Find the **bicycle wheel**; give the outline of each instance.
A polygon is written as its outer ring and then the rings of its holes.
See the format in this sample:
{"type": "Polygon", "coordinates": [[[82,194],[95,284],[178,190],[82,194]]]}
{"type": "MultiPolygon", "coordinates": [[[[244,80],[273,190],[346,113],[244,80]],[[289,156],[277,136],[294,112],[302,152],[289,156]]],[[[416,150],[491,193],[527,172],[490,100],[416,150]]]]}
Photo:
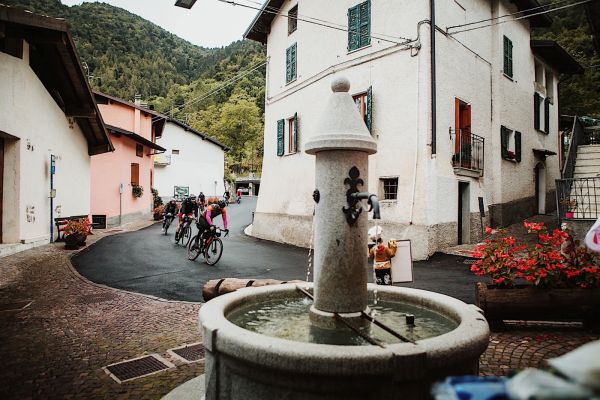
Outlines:
{"type": "Polygon", "coordinates": [[[168,219],[165,221],[164,232],[165,237],[167,234],[168,229],[170,225],[171,221],[172,220],[168,219]]]}
{"type": "Polygon", "coordinates": [[[202,247],[200,241],[197,245],[196,240],[197,236],[194,236],[191,240],[188,249],[188,259],[191,261],[195,261],[202,252],[202,247]]]}
{"type": "Polygon", "coordinates": [[[187,225],[184,230],[182,236],[182,243],[184,246],[188,246],[189,243],[192,236],[192,229],[190,225],[187,225]]]}
{"type": "Polygon", "coordinates": [[[204,251],[205,261],[208,265],[214,265],[220,260],[223,250],[223,246],[222,241],[218,238],[214,238],[212,241],[204,251]]]}
{"type": "Polygon", "coordinates": [[[175,240],[175,244],[179,244],[180,238],[181,240],[180,233],[181,229],[177,229],[179,230],[176,230],[174,240],[175,240]]]}

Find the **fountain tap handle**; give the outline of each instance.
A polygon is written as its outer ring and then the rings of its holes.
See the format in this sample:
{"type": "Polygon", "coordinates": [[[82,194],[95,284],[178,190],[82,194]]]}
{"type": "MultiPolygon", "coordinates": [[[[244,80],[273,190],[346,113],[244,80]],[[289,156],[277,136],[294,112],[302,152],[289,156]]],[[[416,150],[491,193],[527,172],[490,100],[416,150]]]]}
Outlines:
{"type": "Polygon", "coordinates": [[[381,219],[379,201],[376,195],[368,192],[357,192],[350,194],[350,197],[356,201],[364,200],[366,199],[370,207],[368,212],[373,211],[373,219],[381,219]]]}

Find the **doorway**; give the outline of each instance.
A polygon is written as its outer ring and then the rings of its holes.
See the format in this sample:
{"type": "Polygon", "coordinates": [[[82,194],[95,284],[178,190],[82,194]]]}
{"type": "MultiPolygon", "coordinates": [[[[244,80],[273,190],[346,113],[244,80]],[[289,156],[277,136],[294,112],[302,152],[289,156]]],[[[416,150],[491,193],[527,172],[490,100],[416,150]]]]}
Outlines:
{"type": "Polygon", "coordinates": [[[471,105],[455,97],[455,166],[470,169],[472,156],[471,145],[471,105]]]}
{"type": "Polygon", "coordinates": [[[468,182],[458,182],[458,187],[458,244],[465,244],[470,243],[470,187],[468,182]]]}
{"type": "Polygon", "coordinates": [[[545,166],[543,162],[539,162],[534,169],[535,173],[535,202],[538,214],[542,214],[542,215],[546,213],[546,170],[545,166]]]}

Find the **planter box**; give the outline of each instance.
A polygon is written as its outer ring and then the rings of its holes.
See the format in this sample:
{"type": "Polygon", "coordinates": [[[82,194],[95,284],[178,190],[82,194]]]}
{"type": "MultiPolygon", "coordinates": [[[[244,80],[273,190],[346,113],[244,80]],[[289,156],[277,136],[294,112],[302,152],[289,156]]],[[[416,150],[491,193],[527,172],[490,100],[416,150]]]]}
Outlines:
{"type": "Polygon", "coordinates": [[[583,321],[586,325],[596,327],[600,326],[600,288],[587,289],[577,288],[560,289],[544,288],[538,288],[528,285],[523,285],[512,288],[500,288],[480,282],[476,286],[476,305],[483,310],[490,324],[498,323],[504,320],[560,321],[583,321]]]}

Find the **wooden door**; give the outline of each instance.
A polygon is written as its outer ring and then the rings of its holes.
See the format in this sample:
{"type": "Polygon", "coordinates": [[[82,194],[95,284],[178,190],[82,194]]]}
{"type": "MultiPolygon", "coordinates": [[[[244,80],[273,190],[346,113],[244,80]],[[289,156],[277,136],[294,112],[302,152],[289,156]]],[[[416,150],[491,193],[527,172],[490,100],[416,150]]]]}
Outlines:
{"type": "Polygon", "coordinates": [[[0,137],[0,243],[4,242],[3,241],[2,237],[3,215],[3,181],[4,159],[4,139],[0,137]]]}

